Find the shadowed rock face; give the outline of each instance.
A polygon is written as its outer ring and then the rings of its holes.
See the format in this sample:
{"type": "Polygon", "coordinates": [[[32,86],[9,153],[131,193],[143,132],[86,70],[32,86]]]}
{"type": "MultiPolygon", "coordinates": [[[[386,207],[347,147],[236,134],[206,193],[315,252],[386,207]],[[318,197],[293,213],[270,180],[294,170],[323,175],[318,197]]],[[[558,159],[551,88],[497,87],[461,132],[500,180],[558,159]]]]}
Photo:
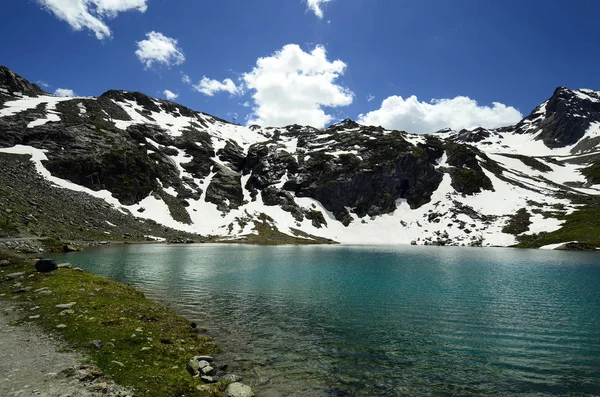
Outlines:
{"type": "MultiPolygon", "coordinates": [[[[485,155],[481,145],[502,139],[503,133],[532,134],[552,148],[579,142],[592,122],[600,120],[600,96],[592,91],[572,91],[560,86],[551,98],[517,125],[491,130],[480,128],[427,136],[419,136],[372,126],[364,126],[347,119],[324,129],[295,125],[277,128],[248,127],[238,129],[223,120],[197,112],[175,103],[150,97],[142,93],[111,90],[96,98],[73,98],[50,104],[46,103],[0,118],[0,148],[22,144],[46,150],[45,167],[54,175],[94,190],[108,189],[123,205],[135,204],[150,196],[161,199],[168,207],[173,219],[185,224],[192,223],[190,200],[203,200],[213,204],[224,214],[236,209],[245,209],[249,201],[258,201],[259,205],[277,206],[291,215],[297,224],[309,219],[316,228],[327,225],[324,215],[315,203],[311,208],[302,197],[315,199],[340,222],[347,226],[357,218],[374,217],[396,211],[399,200],[404,200],[414,210],[428,203],[446,176],[454,190],[464,196],[495,189],[486,171],[500,176],[503,170],[485,155]]],[[[0,103],[20,98],[13,91],[32,96],[49,94],[5,68],[0,68],[0,103]]],[[[578,144],[595,146],[600,138],[591,138],[578,144]]]]}
{"type": "Polygon", "coordinates": [[[584,95],[579,95],[575,92],[563,87],[558,87],[547,103],[545,117],[539,124],[539,129],[543,131],[537,139],[542,139],[545,145],[551,148],[568,146],[576,143],[582,138],[593,121],[600,121],[600,98],[593,92],[584,93],[584,95]]]}
{"type": "MultiPolygon", "coordinates": [[[[26,96],[35,96],[48,94],[37,85],[30,82],[13,72],[9,69],[3,66],[0,66],[0,87],[1,87],[7,90],[11,93],[21,93],[26,96]]],[[[0,96],[2,96],[1,92],[0,96]]]]}

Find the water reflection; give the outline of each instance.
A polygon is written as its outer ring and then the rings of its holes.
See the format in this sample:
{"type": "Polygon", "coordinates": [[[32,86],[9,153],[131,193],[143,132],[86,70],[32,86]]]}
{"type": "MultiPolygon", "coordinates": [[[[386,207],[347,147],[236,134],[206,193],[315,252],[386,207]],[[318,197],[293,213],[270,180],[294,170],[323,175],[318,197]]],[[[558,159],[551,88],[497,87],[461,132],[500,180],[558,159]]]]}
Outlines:
{"type": "Polygon", "coordinates": [[[67,260],[91,271],[138,286],[157,299],[165,301],[204,326],[225,346],[224,359],[264,396],[360,396],[517,394],[521,395],[584,393],[600,394],[600,256],[596,253],[550,252],[527,250],[432,247],[264,247],[209,245],[144,245],[116,247],[68,255],[67,260]]]}

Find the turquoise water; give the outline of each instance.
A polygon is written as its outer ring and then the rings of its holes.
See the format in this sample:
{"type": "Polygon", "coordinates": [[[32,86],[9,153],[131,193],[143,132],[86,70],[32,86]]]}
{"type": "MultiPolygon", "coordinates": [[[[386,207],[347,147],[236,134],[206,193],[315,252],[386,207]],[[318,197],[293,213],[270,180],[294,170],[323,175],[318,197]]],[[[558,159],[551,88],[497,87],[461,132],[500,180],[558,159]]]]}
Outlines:
{"type": "Polygon", "coordinates": [[[528,250],[444,247],[262,247],[227,245],[131,245],[65,255],[63,259],[96,273],[137,286],[156,299],[167,303],[206,329],[226,349],[219,361],[229,363],[229,371],[241,375],[262,396],[526,395],[600,395],[600,253],[560,252],[528,250]]]}

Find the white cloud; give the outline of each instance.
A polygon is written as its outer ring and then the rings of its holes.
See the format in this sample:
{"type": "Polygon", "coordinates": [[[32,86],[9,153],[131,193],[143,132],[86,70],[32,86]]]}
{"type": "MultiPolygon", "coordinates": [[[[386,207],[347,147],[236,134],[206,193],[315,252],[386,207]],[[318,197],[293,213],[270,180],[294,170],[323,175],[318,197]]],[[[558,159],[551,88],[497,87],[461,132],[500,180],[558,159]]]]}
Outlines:
{"type": "Polygon", "coordinates": [[[150,68],[153,63],[162,64],[167,66],[178,65],[185,61],[185,57],[181,49],[177,46],[178,42],[176,39],[170,38],[165,36],[161,33],[152,31],[152,32],[146,34],[147,39],[137,42],[137,46],[138,48],[135,53],[139,60],[144,64],[146,68],[150,68]]]}
{"type": "Polygon", "coordinates": [[[247,123],[274,126],[283,126],[296,123],[321,127],[332,120],[333,116],[324,112],[323,106],[333,107],[346,106],[352,103],[354,94],[346,88],[336,84],[336,80],[344,73],[347,65],[340,60],[331,61],[327,59],[325,47],[317,46],[310,53],[304,52],[297,44],[288,44],[271,56],[258,59],[256,65],[252,71],[242,76],[247,88],[254,91],[252,98],[254,102],[253,114],[247,123]]]}
{"type": "Polygon", "coordinates": [[[358,123],[369,125],[373,125],[416,133],[430,133],[448,127],[457,130],[465,128],[470,129],[478,127],[492,128],[514,124],[521,120],[523,116],[516,108],[493,101],[492,106],[481,106],[473,99],[463,96],[458,96],[452,99],[435,99],[429,102],[420,102],[415,95],[405,99],[399,96],[391,96],[384,100],[379,109],[359,115],[358,123]]]}
{"type": "Polygon", "coordinates": [[[185,74],[182,73],[182,82],[185,84],[191,84],[191,80],[189,76],[185,74]]]}
{"type": "Polygon", "coordinates": [[[228,92],[233,95],[241,93],[241,89],[230,79],[228,78],[220,82],[203,76],[203,77],[199,83],[193,86],[194,89],[208,96],[214,96],[215,93],[222,91],[228,92]]]}
{"type": "Polygon", "coordinates": [[[61,97],[74,97],[75,95],[74,91],[70,89],[67,89],[59,88],[55,90],[54,95],[61,97]]]}
{"type": "Polygon", "coordinates": [[[370,102],[376,98],[374,95],[370,94],[367,97],[367,102],[370,102]]]}
{"type": "Polygon", "coordinates": [[[332,0],[306,0],[307,6],[311,11],[313,11],[318,18],[321,19],[323,18],[324,14],[323,15],[322,5],[331,1],[332,0]]]}
{"type": "Polygon", "coordinates": [[[97,39],[111,38],[112,33],[104,20],[116,17],[119,13],[133,10],[137,10],[143,13],[147,10],[146,0],[38,0],[39,3],[58,18],[66,22],[75,30],[87,29],[93,32],[97,39]]]}
{"type": "Polygon", "coordinates": [[[163,91],[163,95],[165,96],[167,100],[173,100],[177,99],[179,95],[167,89],[163,91]]]}

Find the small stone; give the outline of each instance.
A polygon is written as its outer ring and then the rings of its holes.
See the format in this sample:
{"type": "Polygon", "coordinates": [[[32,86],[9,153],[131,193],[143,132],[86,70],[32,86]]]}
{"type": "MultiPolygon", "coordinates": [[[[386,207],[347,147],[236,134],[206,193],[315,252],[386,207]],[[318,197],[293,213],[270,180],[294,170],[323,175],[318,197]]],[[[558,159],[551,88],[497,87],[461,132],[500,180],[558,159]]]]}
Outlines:
{"type": "Polygon", "coordinates": [[[91,343],[96,349],[101,349],[104,345],[101,340],[92,340],[91,343]]]}
{"type": "Polygon", "coordinates": [[[143,332],[143,329],[142,328],[138,328],[134,330],[137,332],[141,332],[139,333],[143,332]]]}
{"type": "Polygon", "coordinates": [[[35,306],[33,307],[32,307],[28,310],[33,311],[37,310],[41,307],[38,306],[35,306]]]}
{"type": "Polygon", "coordinates": [[[114,360],[111,361],[111,362],[121,367],[125,367],[125,364],[122,363],[118,361],[114,360]]]}
{"type": "Polygon", "coordinates": [[[34,316],[29,316],[30,321],[31,320],[40,318],[40,315],[32,315],[34,316]]]}
{"type": "Polygon", "coordinates": [[[75,311],[71,309],[67,309],[62,311],[58,314],[61,316],[74,314],[75,312],[75,311]]]}
{"type": "Polygon", "coordinates": [[[4,276],[4,280],[11,280],[20,277],[24,276],[24,272],[18,272],[14,273],[8,274],[4,276]]]}
{"type": "Polygon", "coordinates": [[[59,304],[55,306],[55,308],[60,309],[70,309],[77,303],[75,302],[69,302],[71,303],[63,304],[59,304]]]}
{"type": "Polygon", "coordinates": [[[6,260],[0,260],[0,267],[5,267],[10,265],[10,261],[6,260]]]}
{"type": "Polygon", "coordinates": [[[73,268],[74,271],[83,272],[84,270],[78,267],[73,268]]]}
{"type": "Polygon", "coordinates": [[[195,377],[199,375],[199,363],[197,360],[193,359],[190,359],[186,365],[186,369],[191,375],[195,377]]]}
{"type": "Polygon", "coordinates": [[[68,327],[64,324],[60,324],[55,327],[58,329],[63,329],[68,327]]]}
{"type": "Polygon", "coordinates": [[[229,385],[224,393],[224,397],[254,397],[255,395],[250,387],[238,382],[234,382],[229,385]]]}
{"type": "Polygon", "coordinates": [[[45,287],[37,289],[33,292],[40,292],[48,289],[48,287],[45,287]]]}
{"type": "Polygon", "coordinates": [[[43,290],[38,293],[40,295],[48,295],[52,293],[52,291],[48,290],[43,290]]]}
{"type": "Polygon", "coordinates": [[[200,361],[204,360],[205,361],[209,362],[209,363],[214,361],[214,358],[211,356],[205,355],[201,355],[199,356],[194,356],[193,360],[194,359],[200,361]]]}
{"type": "Polygon", "coordinates": [[[209,376],[201,376],[200,378],[203,382],[208,383],[216,383],[217,379],[215,377],[209,376]]]}
{"type": "Polygon", "coordinates": [[[223,380],[230,382],[239,382],[243,380],[243,378],[237,375],[233,374],[227,374],[222,377],[222,381],[223,380]]]}
{"type": "Polygon", "coordinates": [[[142,346],[141,351],[146,351],[151,350],[151,347],[143,347],[142,346]]]}
{"type": "Polygon", "coordinates": [[[57,265],[57,267],[60,269],[71,269],[72,267],[73,266],[69,263],[62,263],[57,265]]]}
{"type": "Polygon", "coordinates": [[[203,375],[212,375],[214,372],[214,368],[209,365],[204,367],[203,367],[200,369],[203,375]]]}
{"type": "Polygon", "coordinates": [[[209,362],[208,362],[204,360],[197,360],[195,357],[194,360],[198,361],[198,365],[200,369],[210,366],[209,362]]]}

